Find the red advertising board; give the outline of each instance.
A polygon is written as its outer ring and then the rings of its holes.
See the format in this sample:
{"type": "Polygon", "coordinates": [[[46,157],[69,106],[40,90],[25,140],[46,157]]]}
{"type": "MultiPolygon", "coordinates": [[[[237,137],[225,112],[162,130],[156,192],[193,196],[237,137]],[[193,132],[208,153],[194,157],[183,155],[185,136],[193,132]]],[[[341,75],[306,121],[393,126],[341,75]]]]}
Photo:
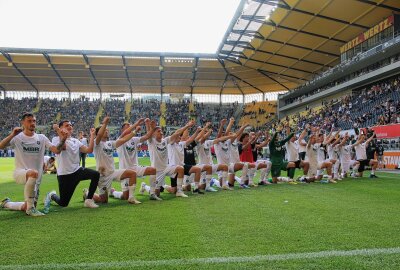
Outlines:
{"type": "Polygon", "coordinates": [[[393,124],[391,125],[376,126],[371,128],[375,131],[376,136],[378,139],[391,138],[396,138],[400,137],[400,124],[393,124]]]}
{"type": "Polygon", "coordinates": [[[385,166],[386,169],[397,169],[400,163],[400,151],[385,151],[383,157],[383,162],[385,166]]]}

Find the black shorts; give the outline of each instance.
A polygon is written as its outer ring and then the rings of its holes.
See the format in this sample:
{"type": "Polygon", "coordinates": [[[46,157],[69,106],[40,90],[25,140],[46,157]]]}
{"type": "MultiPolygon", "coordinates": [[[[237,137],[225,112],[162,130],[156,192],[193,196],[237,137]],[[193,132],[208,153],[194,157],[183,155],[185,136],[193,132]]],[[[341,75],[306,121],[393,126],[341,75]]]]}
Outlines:
{"type": "Polygon", "coordinates": [[[300,166],[301,160],[298,160],[294,162],[295,166],[295,168],[301,169],[300,168],[300,166]]]}
{"type": "Polygon", "coordinates": [[[186,165],[186,164],[182,167],[184,167],[184,175],[189,176],[190,176],[190,173],[189,172],[194,165],[186,165]]]}
{"type": "MultiPolygon", "coordinates": [[[[186,164],[182,167],[184,167],[184,175],[189,176],[190,176],[190,173],[189,172],[194,165],[186,165],[186,164]]],[[[177,176],[173,177],[170,177],[171,183],[171,187],[177,187],[177,176]]]]}
{"type": "Polygon", "coordinates": [[[299,159],[301,160],[305,160],[305,158],[306,152],[300,152],[299,155],[299,159]]]}
{"type": "Polygon", "coordinates": [[[370,160],[371,159],[368,159],[364,160],[357,160],[360,162],[360,166],[359,167],[358,172],[363,172],[365,170],[365,166],[369,166],[370,160]]]}

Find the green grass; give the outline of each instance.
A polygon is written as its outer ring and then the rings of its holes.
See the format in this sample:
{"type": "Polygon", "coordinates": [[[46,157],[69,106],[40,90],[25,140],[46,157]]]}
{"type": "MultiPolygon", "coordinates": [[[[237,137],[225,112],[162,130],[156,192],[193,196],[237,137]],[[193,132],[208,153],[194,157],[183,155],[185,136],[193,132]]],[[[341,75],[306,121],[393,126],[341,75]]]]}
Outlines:
{"type": "MultiPolygon", "coordinates": [[[[89,184],[84,181],[78,187],[69,207],[52,206],[50,214],[41,218],[26,217],[23,212],[0,211],[1,244],[0,269],[7,265],[16,265],[144,261],[222,257],[234,257],[342,250],[400,247],[400,175],[379,173],[380,179],[372,180],[368,178],[343,180],[337,184],[311,184],[293,185],[281,184],[247,190],[223,191],[210,194],[191,196],[187,199],[177,198],[169,194],[163,194],[164,202],[149,201],[147,196],[137,196],[143,203],[137,206],[128,204],[124,201],[110,199],[110,203],[97,209],[84,209],[80,190],[89,184]]],[[[363,269],[395,269],[400,267],[400,254],[376,255],[284,260],[225,263],[201,263],[153,265],[152,269],[363,269]]],[[[23,188],[12,181],[13,159],[1,158],[0,163],[0,198],[9,197],[16,201],[23,199],[23,188]]],[[[45,175],[41,187],[42,196],[52,189],[58,190],[56,176],[45,175]]],[[[121,266],[117,269],[137,269],[150,268],[138,265],[121,266]]],[[[94,159],[88,159],[89,166],[94,166],[94,159]]],[[[140,159],[144,163],[148,163],[148,159],[140,159]]]]}

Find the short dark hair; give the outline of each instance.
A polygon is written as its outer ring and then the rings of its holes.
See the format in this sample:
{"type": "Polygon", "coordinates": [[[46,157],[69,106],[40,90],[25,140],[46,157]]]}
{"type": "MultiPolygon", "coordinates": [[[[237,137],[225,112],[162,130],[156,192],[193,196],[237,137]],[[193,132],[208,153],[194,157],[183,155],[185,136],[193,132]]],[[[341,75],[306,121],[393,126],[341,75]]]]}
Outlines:
{"type": "Polygon", "coordinates": [[[249,133],[246,132],[242,134],[239,140],[241,142],[243,142],[243,139],[247,136],[249,136],[249,133]]]}
{"type": "Polygon", "coordinates": [[[66,122],[71,122],[68,120],[64,120],[60,121],[58,125],[60,126],[58,127],[64,126],[62,125],[66,122]]]}
{"type": "Polygon", "coordinates": [[[55,158],[54,157],[50,157],[49,160],[55,160],[55,158]]]}
{"type": "Polygon", "coordinates": [[[125,125],[130,125],[129,122],[125,122],[121,125],[121,129],[124,128],[125,125]]]}
{"type": "Polygon", "coordinates": [[[23,114],[21,118],[22,122],[25,118],[30,117],[34,117],[34,114],[30,112],[27,112],[23,113],[23,114]]]}

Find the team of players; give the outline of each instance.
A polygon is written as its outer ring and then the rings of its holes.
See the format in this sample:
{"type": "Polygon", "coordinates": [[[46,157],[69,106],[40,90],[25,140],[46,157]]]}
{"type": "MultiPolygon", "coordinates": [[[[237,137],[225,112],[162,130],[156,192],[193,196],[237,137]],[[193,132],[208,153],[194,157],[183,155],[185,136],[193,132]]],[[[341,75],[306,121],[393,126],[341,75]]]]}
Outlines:
{"type": "Polygon", "coordinates": [[[15,128],[12,133],[0,142],[0,150],[10,145],[16,152],[14,178],[18,184],[24,184],[24,202],[12,202],[8,197],[1,202],[1,208],[25,211],[28,216],[41,216],[48,213],[52,201],[63,207],[68,205],[77,186],[82,180],[90,180],[89,188],[84,190],[84,207],[97,208],[99,203],[107,203],[109,197],[126,200],[132,204],[140,204],[135,195],[137,177],[149,176],[149,185],[142,183],[140,187],[140,193],[148,192],[151,200],[162,200],[160,194],[165,190],[179,197],[188,197],[185,191],[201,194],[217,191],[216,186],[225,190],[232,190],[236,180],[241,188],[248,188],[257,185],[253,182],[257,169],[260,173],[259,185],[283,182],[297,184],[294,178],[296,168],[303,169],[303,176],[296,180],[303,182],[311,182],[322,179],[324,169],[328,173],[327,181],[333,183],[347,176],[351,168],[353,177],[361,176],[367,164],[372,167],[371,177],[375,177],[377,161],[367,159],[366,146],[375,136],[366,139],[364,135],[360,135],[357,141],[351,144],[347,133],[340,138],[339,132],[324,134],[317,128],[313,128],[308,125],[298,138],[288,127],[283,131],[274,133],[271,138],[267,132],[263,141],[258,141],[262,133],[245,133],[246,124],[233,133],[234,118],[221,120],[216,139],[210,139],[213,130],[208,122],[203,128],[197,127],[191,136],[189,130],[194,127],[194,121],[190,121],[183,127],[166,137],[156,122],[149,119],[140,119],[134,124],[124,123],[121,128],[121,136],[116,140],[110,140],[107,127],[111,118],[105,117],[100,127],[91,130],[88,145],[84,145],[77,139],[72,137],[74,127],[66,119],[53,127],[58,135],[51,142],[44,135],[35,133],[36,119],[32,113],[25,113],[21,119],[22,128],[15,128]],[[57,174],[59,189],[59,195],[54,191],[48,192],[45,198],[43,213],[36,209],[39,196],[39,188],[43,172],[43,157],[46,148],[56,154],[58,163],[57,174]],[[151,166],[140,166],[138,162],[138,146],[144,142],[148,144],[151,166]],[[96,160],[96,170],[80,167],[80,153],[90,153],[93,152],[96,160]],[[266,145],[270,146],[270,160],[259,160],[256,153],[266,145]],[[117,191],[111,187],[114,180],[121,182],[122,191],[117,191]],[[116,149],[119,157],[119,169],[115,168],[113,154],[116,149]],[[143,123],[146,128],[146,134],[137,137],[143,123]],[[211,150],[214,146],[217,163],[214,165],[211,150]],[[170,176],[171,184],[166,186],[165,177],[170,176]],[[287,177],[281,177],[281,170],[287,170],[287,177]],[[213,181],[212,174],[218,174],[218,181],[213,181]],[[267,178],[270,171],[273,179],[270,183],[267,178]],[[241,171],[241,178],[234,176],[237,171],[241,171]],[[352,149],[354,149],[356,158],[352,158],[352,149]],[[196,164],[195,151],[199,157],[196,164]],[[228,125],[223,131],[227,121],[228,125]]]}

